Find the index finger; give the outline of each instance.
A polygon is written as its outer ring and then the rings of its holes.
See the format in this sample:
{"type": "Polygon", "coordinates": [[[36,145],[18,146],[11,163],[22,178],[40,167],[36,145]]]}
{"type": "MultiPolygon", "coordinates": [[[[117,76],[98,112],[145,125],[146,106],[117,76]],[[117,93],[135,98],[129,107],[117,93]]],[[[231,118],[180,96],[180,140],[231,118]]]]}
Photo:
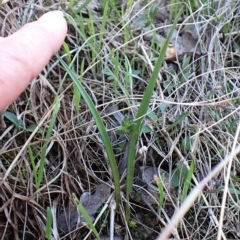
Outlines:
{"type": "Polygon", "coordinates": [[[58,11],[54,11],[43,15],[38,21],[27,24],[17,32],[7,38],[1,39],[0,44],[0,94],[1,98],[0,105],[0,111],[9,104],[26,88],[30,81],[40,73],[53,54],[55,54],[61,46],[67,31],[67,25],[62,12],[58,11]]]}

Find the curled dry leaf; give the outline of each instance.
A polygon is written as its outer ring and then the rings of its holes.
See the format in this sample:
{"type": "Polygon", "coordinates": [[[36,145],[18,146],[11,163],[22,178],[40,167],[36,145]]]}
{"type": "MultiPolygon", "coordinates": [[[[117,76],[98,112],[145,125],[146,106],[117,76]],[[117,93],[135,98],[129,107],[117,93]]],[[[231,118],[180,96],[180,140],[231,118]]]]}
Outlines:
{"type": "Polygon", "coordinates": [[[154,179],[154,180],[156,183],[160,183],[161,181],[161,180],[155,173],[153,177],[154,179]]]}
{"type": "Polygon", "coordinates": [[[90,216],[93,216],[101,205],[107,200],[110,195],[111,191],[111,187],[105,184],[99,184],[95,189],[95,190],[94,194],[83,194],[80,199],[80,200],[90,216]]]}
{"type": "MultiPolygon", "coordinates": [[[[200,54],[200,49],[198,45],[197,32],[193,29],[190,31],[184,30],[179,33],[176,29],[173,33],[171,40],[171,44],[168,45],[167,50],[165,55],[165,59],[168,61],[173,61],[177,59],[181,59],[184,55],[191,56],[199,56],[200,54]]],[[[171,28],[167,27],[163,29],[165,33],[164,35],[166,38],[169,33],[170,29],[171,28]]],[[[163,45],[161,44],[163,44],[165,40],[158,41],[158,40],[162,38],[155,38],[155,40],[157,40],[157,44],[163,45]]]]}
{"type": "MultiPolygon", "coordinates": [[[[88,213],[90,217],[94,220],[94,216],[96,212],[99,208],[108,198],[111,192],[111,187],[110,187],[106,184],[100,184],[95,188],[95,192],[93,194],[86,192],[81,195],[80,200],[82,204],[88,213]]],[[[60,233],[66,233],[71,231],[76,228],[80,224],[85,222],[84,218],[81,216],[76,206],[72,204],[67,208],[62,213],[61,212],[57,218],[57,223],[58,229],[60,233]]]]}
{"type": "Polygon", "coordinates": [[[166,51],[165,56],[166,59],[171,59],[176,58],[177,52],[175,48],[172,44],[169,44],[166,51]]]}
{"type": "MultiPolygon", "coordinates": [[[[198,46],[196,45],[198,44],[197,40],[190,31],[183,31],[181,34],[181,35],[176,36],[173,40],[172,38],[172,43],[175,49],[175,57],[181,58],[185,55],[191,56],[196,55],[200,55],[200,50],[198,46]]],[[[174,58],[173,56],[172,58],[174,58]]]]}

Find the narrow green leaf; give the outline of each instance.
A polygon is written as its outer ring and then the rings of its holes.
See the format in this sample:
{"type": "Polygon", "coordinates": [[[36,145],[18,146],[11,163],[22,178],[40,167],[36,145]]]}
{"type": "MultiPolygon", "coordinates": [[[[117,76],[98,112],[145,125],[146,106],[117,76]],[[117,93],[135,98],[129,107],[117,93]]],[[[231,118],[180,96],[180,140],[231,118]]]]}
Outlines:
{"type": "Polygon", "coordinates": [[[182,150],[187,151],[189,151],[191,149],[192,141],[191,143],[191,138],[188,136],[187,136],[183,138],[180,145],[182,150]]]}
{"type": "MultiPolygon", "coordinates": [[[[75,84],[73,84],[73,94],[74,92],[73,97],[74,103],[76,110],[78,116],[80,113],[80,104],[81,96],[80,92],[75,84]]],[[[84,64],[85,62],[84,57],[81,63],[81,73],[85,72],[84,71],[84,64]]],[[[81,83],[82,79],[82,74],[80,74],[80,78],[79,80],[81,83]]]]}
{"type": "Polygon", "coordinates": [[[188,170],[186,166],[181,162],[178,162],[176,167],[173,171],[172,175],[171,180],[173,186],[176,187],[180,186],[186,179],[188,174],[188,170]]]}
{"type": "Polygon", "coordinates": [[[75,194],[72,194],[73,198],[73,200],[79,211],[83,217],[90,228],[93,232],[97,239],[100,240],[100,237],[93,223],[91,218],[86,210],[82,204],[76,196],[75,194]]]}
{"type": "Polygon", "coordinates": [[[48,206],[47,209],[47,215],[46,226],[45,235],[48,240],[52,239],[51,238],[51,230],[53,219],[51,210],[48,206]]]}
{"type": "Polygon", "coordinates": [[[135,157],[136,153],[136,145],[140,132],[142,124],[142,120],[147,111],[152,95],[162,64],[163,63],[166,51],[172,35],[182,11],[180,10],[177,15],[167,38],[155,65],[155,67],[151,76],[147,87],[140,105],[137,115],[137,120],[135,121],[136,125],[135,125],[132,133],[130,138],[129,145],[128,157],[127,166],[127,174],[126,197],[127,201],[126,208],[126,219],[128,223],[130,218],[130,213],[129,196],[132,191],[132,189],[134,173],[135,157]]]}
{"type": "Polygon", "coordinates": [[[191,185],[191,180],[193,175],[194,169],[194,161],[192,161],[190,167],[188,171],[187,177],[186,179],[183,187],[182,200],[183,201],[185,200],[189,189],[190,183],[191,185]]]}
{"type": "Polygon", "coordinates": [[[67,55],[68,62],[72,61],[71,60],[71,54],[68,44],[65,42],[63,42],[63,48],[65,52],[67,55]]]}
{"type": "MultiPolygon", "coordinates": [[[[105,30],[107,19],[107,15],[109,8],[109,1],[107,1],[109,0],[105,1],[103,13],[101,24],[100,32],[105,32],[105,30]]],[[[103,35],[100,35],[100,43],[103,43],[102,38],[103,40],[103,35]]],[[[101,45],[100,47],[102,47],[101,45]]]]}
{"type": "MultiPolygon", "coordinates": [[[[92,0],[87,0],[82,4],[80,6],[76,11],[76,13],[80,13],[85,7],[86,9],[86,7],[91,1],[92,0]]],[[[75,1],[74,5],[77,5],[78,1],[75,1]]]]}
{"type": "Polygon", "coordinates": [[[161,210],[163,206],[164,198],[164,178],[165,178],[164,174],[161,176],[162,180],[158,179],[155,179],[156,183],[158,187],[159,193],[159,205],[158,209],[159,215],[161,214],[161,210]]]}
{"type": "Polygon", "coordinates": [[[118,169],[115,157],[110,140],[105,127],[101,118],[95,106],[90,97],[82,85],[78,80],[76,76],[71,70],[65,62],[57,55],[57,57],[68,74],[77,87],[80,92],[82,97],[85,101],[92,114],[97,126],[101,136],[104,145],[107,153],[108,159],[110,163],[113,176],[114,180],[116,197],[116,203],[117,207],[118,207],[120,199],[120,181],[118,169]]]}

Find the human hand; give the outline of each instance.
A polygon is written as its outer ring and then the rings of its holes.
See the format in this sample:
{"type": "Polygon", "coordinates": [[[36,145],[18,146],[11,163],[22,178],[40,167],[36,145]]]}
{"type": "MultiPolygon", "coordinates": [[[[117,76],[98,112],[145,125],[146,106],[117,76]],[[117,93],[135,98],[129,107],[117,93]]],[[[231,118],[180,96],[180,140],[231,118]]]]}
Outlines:
{"type": "Polygon", "coordinates": [[[67,31],[67,25],[62,13],[59,11],[53,11],[45,14],[37,21],[27,24],[17,32],[6,38],[0,38],[0,113],[8,105],[15,100],[24,89],[28,86],[29,82],[35,78],[42,70],[48,62],[53,54],[57,52],[61,46],[67,31]]]}

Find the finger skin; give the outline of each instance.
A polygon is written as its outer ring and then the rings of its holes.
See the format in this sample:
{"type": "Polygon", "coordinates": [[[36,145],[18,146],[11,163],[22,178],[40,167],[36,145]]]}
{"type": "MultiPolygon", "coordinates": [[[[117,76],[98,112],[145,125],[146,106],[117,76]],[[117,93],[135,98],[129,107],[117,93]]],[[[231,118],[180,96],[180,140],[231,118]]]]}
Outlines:
{"type": "Polygon", "coordinates": [[[17,32],[6,38],[1,38],[0,41],[0,112],[8,105],[17,98],[22,91],[28,86],[29,82],[39,74],[54,54],[58,51],[62,44],[66,35],[67,29],[67,24],[61,11],[54,11],[44,14],[38,21],[27,24],[17,32]]]}

